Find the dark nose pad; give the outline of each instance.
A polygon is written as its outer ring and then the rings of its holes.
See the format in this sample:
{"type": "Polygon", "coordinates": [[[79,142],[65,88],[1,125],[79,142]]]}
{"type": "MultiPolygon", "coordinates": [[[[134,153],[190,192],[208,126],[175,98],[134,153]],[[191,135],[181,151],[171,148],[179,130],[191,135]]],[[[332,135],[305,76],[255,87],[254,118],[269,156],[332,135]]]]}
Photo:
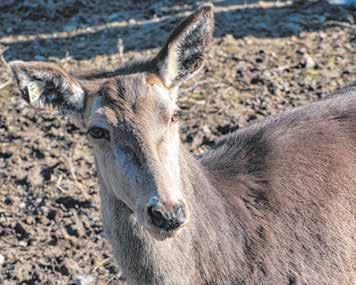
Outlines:
{"type": "Polygon", "coordinates": [[[182,205],[178,205],[174,207],[172,211],[166,211],[161,207],[157,205],[153,206],[148,207],[148,214],[150,217],[153,225],[161,229],[168,231],[176,229],[180,227],[185,221],[185,217],[184,208],[182,205]]]}

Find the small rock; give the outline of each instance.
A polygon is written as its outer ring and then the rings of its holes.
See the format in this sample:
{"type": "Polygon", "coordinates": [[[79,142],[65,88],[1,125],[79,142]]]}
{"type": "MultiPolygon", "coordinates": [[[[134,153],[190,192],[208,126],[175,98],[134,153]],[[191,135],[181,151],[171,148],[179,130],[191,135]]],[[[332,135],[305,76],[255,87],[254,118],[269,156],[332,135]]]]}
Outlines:
{"type": "Polygon", "coordinates": [[[0,254],[0,266],[2,266],[5,262],[5,257],[4,256],[0,254]]]}
{"type": "Polygon", "coordinates": [[[315,68],[316,66],[316,64],[314,60],[309,54],[305,53],[304,56],[305,66],[307,69],[310,68],[315,68]]]}
{"type": "Polygon", "coordinates": [[[327,38],[327,34],[324,32],[319,32],[319,36],[322,40],[323,39],[327,38]]]}
{"type": "Polygon", "coordinates": [[[13,202],[12,198],[8,196],[5,196],[4,200],[3,200],[6,206],[7,205],[11,205],[13,202]]]}
{"type": "Polygon", "coordinates": [[[128,22],[129,25],[135,25],[137,23],[135,19],[130,19],[128,22]]]}
{"type": "Polygon", "coordinates": [[[52,209],[50,210],[49,210],[47,214],[47,218],[50,220],[55,220],[57,213],[58,212],[52,209]]]}
{"type": "Polygon", "coordinates": [[[24,240],[28,238],[29,237],[29,233],[28,232],[23,225],[19,222],[17,222],[14,226],[14,231],[15,229],[17,239],[20,240],[24,240]]]}
{"type": "Polygon", "coordinates": [[[32,216],[28,216],[25,220],[25,221],[27,225],[31,225],[35,224],[35,220],[32,216]]]}
{"type": "Polygon", "coordinates": [[[246,45],[252,45],[253,44],[253,40],[251,38],[247,37],[245,37],[245,41],[246,45]]]}
{"type": "Polygon", "coordinates": [[[76,285],[91,285],[95,283],[95,278],[91,275],[81,275],[76,278],[76,285]]]}
{"type": "Polygon", "coordinates": [[[224,39],[224,42],[228,44],[232,44],[235,43],[235,40],[233,35],[231,34],[227,34],[224,39]]]}

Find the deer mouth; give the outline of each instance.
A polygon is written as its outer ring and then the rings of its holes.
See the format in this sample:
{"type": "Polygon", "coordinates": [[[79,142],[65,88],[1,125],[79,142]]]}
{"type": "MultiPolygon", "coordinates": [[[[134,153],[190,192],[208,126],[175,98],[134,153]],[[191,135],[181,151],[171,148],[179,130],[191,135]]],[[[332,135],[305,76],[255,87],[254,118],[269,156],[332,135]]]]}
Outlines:
{"type": "Polygon", "coordinates": [[[148,232],[150,236],[159,241],[163,241],[170,238],[174,238],[178,236],[180,234],[184,227],[184,225],[183,225],[178,228],[173,230],[164,230],[150,227],[147,231],[148,232]]]}
{"type": "Polygon", "coordinates": [[[186,227],[189,223],[189,213],[188,211],[186,221],[178,226],[170,229],[165,229],[154,226],[151,222],[147,223],[145,223],[145,229],[151,237],[159,241],[162,241],[170,238],[174,238],[176,237],[184,231],[186,227]]]}

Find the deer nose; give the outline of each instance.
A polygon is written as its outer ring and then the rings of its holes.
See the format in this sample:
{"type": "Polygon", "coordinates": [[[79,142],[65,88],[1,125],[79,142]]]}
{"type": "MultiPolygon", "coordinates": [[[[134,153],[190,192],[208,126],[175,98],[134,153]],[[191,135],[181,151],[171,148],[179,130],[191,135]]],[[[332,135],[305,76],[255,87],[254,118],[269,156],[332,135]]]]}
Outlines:
{"type": "Polygon", "coordinates": [[[152,205],[148,206],[147,211],[153,225],[157,227],[166,231],[170,231],[174,230],[178,228],[185,223],[186,219],[184,211],[184,206],[179,204],[171,207],[165,207],[161,204],[152,205]]]}

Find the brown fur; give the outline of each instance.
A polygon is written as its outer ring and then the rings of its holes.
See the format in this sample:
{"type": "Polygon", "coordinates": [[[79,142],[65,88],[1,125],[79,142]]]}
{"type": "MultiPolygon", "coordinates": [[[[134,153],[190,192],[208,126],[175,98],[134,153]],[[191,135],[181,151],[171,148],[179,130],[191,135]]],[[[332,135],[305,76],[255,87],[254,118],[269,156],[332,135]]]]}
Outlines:
{"type": "MultiPolygon", "coordinates": [[[[113,254],[129,284],[155,284],[159,285],[200,284],[353,284],[356,278],[356,84],[325,100],[283,114],[235,132],[222,138],[211,151],[198,160],[186,151],[182,143],[178,142],[178,155],[175,161],[179,166],[179,177],[169,177],[174,166],[166,162],[167,145],[173,149],[178,129],[170,120],[175,109],[173,99],[164,98],[164,92],[172,92],[175,82],[188,77],[201,68],[204,53],[211,40],[213,18],[210,6],[204,6],[177,28],[157,57],[141,64],[135,64],[112,71],[78,78],[70,77],[56,67],[42,69],[42,65],[19,62],[12,63],[20,94],[26,96],[26,85],[32,78],[19,79],[16,75],[24,70],[47,75],[44,82],[51,81],[50,74],[58,77],[61,94],[73,94],[71,86],[80,84],[85,92],[85,106],[80,114],[86,127],[93,116],[93,108],[97,104],[110,128],[112,137],[110,146],[104,142],[96,143],[94,150],[101,189],[101,198],[104,229],[112,244],[113,254]],[[143,204],[154,193],[170,207],[176,203],[171,197],[172,179],[178,179],[181,185],[180,190],[190,211],[189,221],[173,235],[153,237],[152,232],[139,218],[139,212],[130,203],[130,197],[143,204]],[[126,174],[115,180],[119,174],[115,156],[124,143],[124,155],[136,168],[126,170],[126,174]],[[194,31],[196,58],[187,56],[184,52],[192,42],[185,36],[190,30],[194,31]],[[123,181],[127,175],[134,177],[138,186],[131,191],[117,191],[128,186],[123,181]],[[155,84],[163,87],[163,95],[154,89],[155,84]],[[176,59],[172,66],[166,63],[176,59]]],[[[61,96],[59,100],[49,101],[61,109],[79,109],[67,96],[61,96]]],[[[45,104],[48,98],[40,97],[45,104]]]]}
{"type": "Polygon", "coordinates": [[[134,280],[139,280],[136,284],[188,284],[219,284],[352,284],[356,277],[356,222],[355,217],[356,195],[356,86],[347,89],[335,97],[292,111],[224,137],[217,146],[198,162],[182,149],[182,163],[185,194],[193,212],[191,222],[183,232],[172,241],[156,242],[133,223],[127,223],[130,212],[118,201],[110,199],[115,213],[115,224],[121,223],[124,228],[117,231],[113,240],[123,244],[129,249],[127,253],[119,253],[124,265],[132,269],[126,276],[135,275],[134,280]],[[139,240],[131,240],[132,236],[126,234],[134,230],[139,240]],[[137,265],[137,260],[146,255],[144,264],[137,265]]]}

